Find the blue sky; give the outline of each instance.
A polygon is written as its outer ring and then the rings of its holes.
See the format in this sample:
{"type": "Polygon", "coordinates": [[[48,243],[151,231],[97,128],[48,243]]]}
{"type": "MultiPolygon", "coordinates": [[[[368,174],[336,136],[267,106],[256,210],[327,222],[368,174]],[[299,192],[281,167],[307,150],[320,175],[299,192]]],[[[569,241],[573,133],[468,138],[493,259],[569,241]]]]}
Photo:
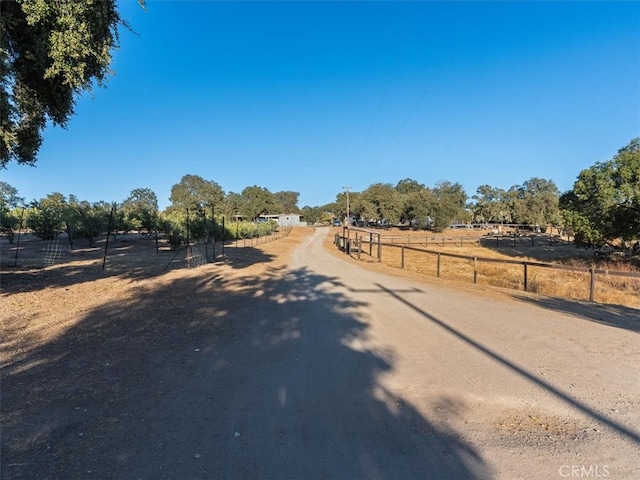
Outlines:
{"type": "Polygon", "coordinates": [[[359,192],[376,182],[395,183],[409,177],[431,187],[441,180],[461,183],[470,197],[482,183],[507,189],[535,176],[553,180],[563,192],[571,188],[580,170],[610,158],[640,132],[640,2],[432,2],[286,2],[148,1],[145,13],[134,0],[120,1],[120,10],[137,34],[124,30],[112,66],[115,73],[104,87],[78,99],[76,113],[66,129],[48,127],[35,169],[14,164],[0,172],[0,179],[14,186],[28,202],[56,191],[90,201],[123,201],[134,188],[150,188],[157,194],[161,209],[169,205],[170,188],[188,173],[217,182],[227,192],[238,192],[256,184],[273,192],[288,190],[300,192],[300,206],[330,204],[346,185],[359,192]]]}

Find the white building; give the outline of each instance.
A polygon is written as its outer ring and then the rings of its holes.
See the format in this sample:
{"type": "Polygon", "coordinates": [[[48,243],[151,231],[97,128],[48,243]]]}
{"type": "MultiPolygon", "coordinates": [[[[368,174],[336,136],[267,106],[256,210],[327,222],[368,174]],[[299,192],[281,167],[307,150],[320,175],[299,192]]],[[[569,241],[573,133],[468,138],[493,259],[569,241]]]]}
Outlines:
{"type": "Polygon", "coordinates": [[[272,220],[277,222],[279,226],[306,226],[307,223],[301,221],[301,214],[283,214],[265,215],[261,215],[258,217],[258,221],[264,221],[264,222],[272,220]]]}

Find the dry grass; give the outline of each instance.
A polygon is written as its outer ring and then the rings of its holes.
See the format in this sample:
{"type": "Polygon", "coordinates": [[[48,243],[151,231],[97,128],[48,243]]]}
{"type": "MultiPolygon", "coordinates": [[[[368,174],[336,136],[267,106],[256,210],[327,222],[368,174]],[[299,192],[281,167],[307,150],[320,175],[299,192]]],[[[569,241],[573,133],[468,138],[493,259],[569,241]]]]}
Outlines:
{"type": "MultiPolygon", "coordinates": [[[[640,273],[640,268],[629,261],[596,261],[591,251],[577,248],[567,242],[548,236],[511,238],[478,240],[479,231],[452,230],[437,236],[423,232],[401,231],[382,232],[382,242],[394,242],[412,248],[404,248],[404,262],[402,247],[382,245],[382,264],[426,276],[438,276],[438,256],[434,253],[418,252],[414,247],[440,253],[439,278],[462,282],[468,282],[509,289],[524,290],[524,268],[523,264],[493,263],[485,259],[505,260],[517,262],[535,262],[619,272],[640,273]],[[450,257],[445,254],[472,257],[468,259],[450,257]]],[[[590,300],[590,273],[527,265],[527,291],[549,296],[578,300],[590,300]]],[[[640,278],[597,273],[595,279],[594,300],[599,303],[614,304],[640,308],[640,278]]],[[[378,260],[369,256],[369,245],[363,242],[362,261],[370,262],[378,260]]],[[[377,256],[377,245],[372,248],[373,257],[377,256]]]]}

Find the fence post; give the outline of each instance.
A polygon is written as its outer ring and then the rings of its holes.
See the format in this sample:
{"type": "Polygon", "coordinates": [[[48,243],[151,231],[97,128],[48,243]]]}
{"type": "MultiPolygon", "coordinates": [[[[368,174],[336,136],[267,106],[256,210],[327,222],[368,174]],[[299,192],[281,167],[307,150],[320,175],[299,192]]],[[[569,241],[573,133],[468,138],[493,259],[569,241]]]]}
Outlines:
{"type": "Polygon", "coordinates": [[[404,269],[405,261],[405,249],[404,245],[402,246],[401,247],[401,268],[404,269]]]}
{"type": "Polygon", "coordinates": [[[595,294],[595,272],[593,268],[589,268],[590,278],[590,289],[589,300],[590,302],[594,302],[595,294]]]}
{"type": "Polygon", "coordinates": [[[473,280],[474,284],[478,283],[477,282],[477,257],[474,256],[473,261],[474,259],[474,263],[473,280]]]}
{"type": "Polygon", "coordinates": [[[441,256],[439,251],[437,254],[437,276],[439,279],[440,275],[440,264],[441,256]]]}
{"type": "Polygon", "coordinates": [[[524,291],[527,292],[528,290],[528,266],[527,262],[523,262],[524,270],[524,291]]]}
{"type": "Polygon", "coordinates": [[[362,259],[361,258],[362,242],[362,236],[360,236],[358,240],[358,260],[362,259]]]}
{"type": "MultiPolygon", "coordinates": [[[[24,206],[23,206],[21,214],[18,232],[17,244],[16,248],[14,264],[14,267],[17,267],[18,254],[20,245],[21,232],[23,224],[23,221],[25,210],[24,206]]],[[[107,240],[108,242],[108,238],[107,236],[107,240]]]]}
{"type": "Polygon", "coordinates": [[[222,220],[222,235],[221,250],[221,254],[224,258],[225,236],[225,218],[223,215],[222,220]]]}
{"type": "Polygon", "coordinates": [[[371,258],[372,254],[372,248],[373,238],[373,234],[371,231],[369,234],[369,255],[371,258]]]}

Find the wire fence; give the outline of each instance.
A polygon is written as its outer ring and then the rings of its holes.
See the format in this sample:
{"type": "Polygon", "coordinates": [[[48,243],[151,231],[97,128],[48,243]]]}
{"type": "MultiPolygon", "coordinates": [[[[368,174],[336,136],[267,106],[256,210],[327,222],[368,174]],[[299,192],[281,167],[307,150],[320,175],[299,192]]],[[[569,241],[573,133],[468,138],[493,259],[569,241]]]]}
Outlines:
{"type": "Polygon", "coordinates": [[[48,241],[43,249],[43,262],[45,266],[51,266],[57,264],[61,260],[62,256],[62,248],[59,240],[51,240],[53,241],[48,241]]]}

